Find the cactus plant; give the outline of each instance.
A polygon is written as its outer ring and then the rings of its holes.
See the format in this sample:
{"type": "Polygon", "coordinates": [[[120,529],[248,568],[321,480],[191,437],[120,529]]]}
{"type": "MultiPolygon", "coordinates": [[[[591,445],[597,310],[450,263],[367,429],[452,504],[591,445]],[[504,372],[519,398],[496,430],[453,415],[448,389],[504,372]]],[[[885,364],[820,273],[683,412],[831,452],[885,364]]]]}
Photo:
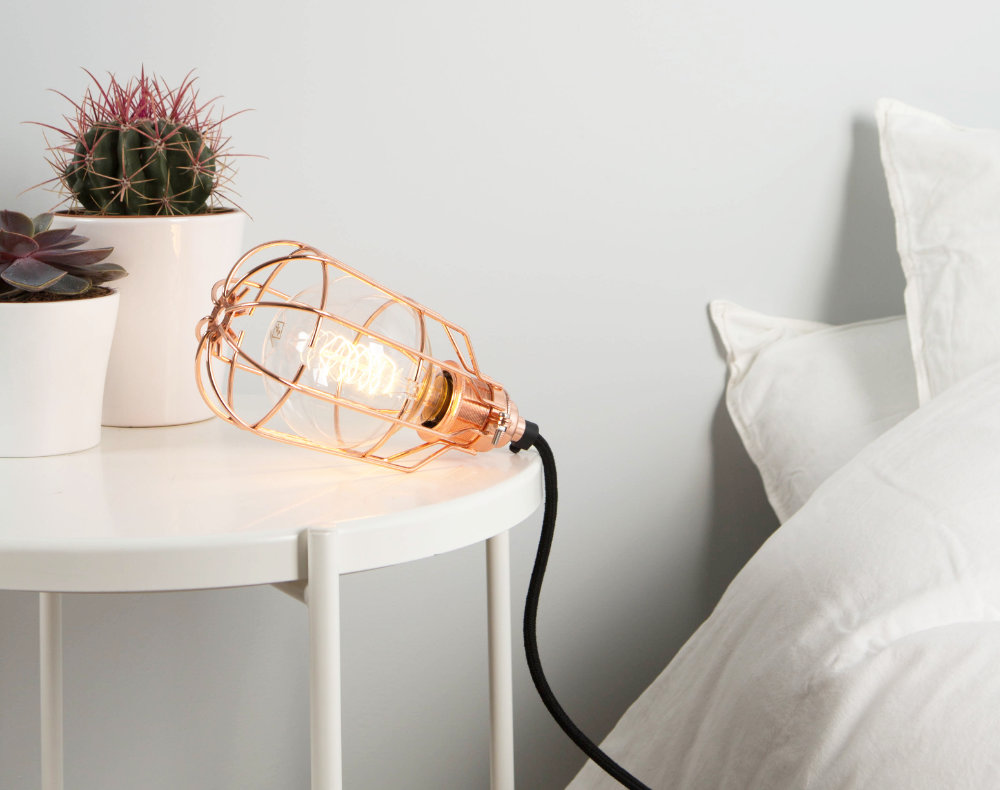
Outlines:
{"type": "Polygon", "coordinates": [[[144,72],[124,84],[111,74],[105,85],[87,71],[93,83],[78,104],[62,94],[74,107],[75,113],[64,116],[68,129],[40,124],[60,134],[61,140],[50,147],[56,178],[68,198],[74,200],[85,213],[101,215],[184,215],[208,213],[216,206],[209,201],[222,197],[232,173],[227,138],[223,137],[221,127],[232,115],[218,118],[212,114],[217,98],[201,103],[190,72],[176,89],[170,89],[156,76],[144,72]]]}
{"type": "Polygon", "coordinates": [[[40,298],[36,295],[43,293],[56,299],[75,298],[89,295],[94,286],[125,276],[126,272],[121,266],[105,261],[114,248],[75,249],[89,240],[73,233],[75,227],[50,229],[53,214],[42,214],[33,219],[19,212],[5,210],[0,213],[0,302],[27,301],[40,298]]]}

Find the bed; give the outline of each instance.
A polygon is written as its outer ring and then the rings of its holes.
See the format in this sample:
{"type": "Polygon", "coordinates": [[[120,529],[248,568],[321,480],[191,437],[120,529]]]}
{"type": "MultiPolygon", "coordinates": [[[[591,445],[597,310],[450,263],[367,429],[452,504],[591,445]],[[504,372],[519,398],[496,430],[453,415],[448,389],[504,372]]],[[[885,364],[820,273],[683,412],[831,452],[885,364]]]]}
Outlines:
{"type": "MultiPolygon", "coordinates": [[[[734,579],[713,613],[626,713],[601,747],[652,788],[770,790],[1000,788],[1000,426],[1000,132],[965,128],[896,101],[882,100],[877,109],[882,156],[896,223],[897,244],[906,279],[906,315],[843,326],[769,316],[719,300],[710,311],[727,354],[727,407],[782,525],[734,579]]],[[[619,785],[588,762],[567,790],[609,790],[619,785]]]]}

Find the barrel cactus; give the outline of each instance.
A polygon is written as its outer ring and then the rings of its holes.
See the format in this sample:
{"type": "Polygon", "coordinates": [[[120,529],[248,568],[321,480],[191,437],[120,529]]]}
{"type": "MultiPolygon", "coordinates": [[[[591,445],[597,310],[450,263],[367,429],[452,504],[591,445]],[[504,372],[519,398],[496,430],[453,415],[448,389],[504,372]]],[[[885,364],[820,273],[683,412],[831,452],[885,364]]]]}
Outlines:
{"type": "Polygon", "coordinates": [[[105,260],[112,252],[112,247],[79,249],[88,239],[74,233],[75,227],[51,229],[53,214],[43,214],[33,218],[18,212],[5,210],[0,213],[0,302],[32,301],[41,298],[63,299],[83,297],[89,294],[93,287],[125,276],[127,272],[120,266],[105,260]]]}
{"type": "Polygon", "coordinates": [[[63,117],[69,127],[59,128],[42,124],[60,135],[61,139],[50,148],[57,181],[77,210],[96,215],[178,215],[203,214],[219,207],[232,173],[229,139],[222,136],[222,124],[231,117],[214,114],[215,99],[201,103],[191,73],[174,90],[167,87],[163,81],[144,72],[124,84],[111,74],[105,84],[88,72],[93,83],[78,104],[62,94],[74,106],[74,112],[63,117]]]}

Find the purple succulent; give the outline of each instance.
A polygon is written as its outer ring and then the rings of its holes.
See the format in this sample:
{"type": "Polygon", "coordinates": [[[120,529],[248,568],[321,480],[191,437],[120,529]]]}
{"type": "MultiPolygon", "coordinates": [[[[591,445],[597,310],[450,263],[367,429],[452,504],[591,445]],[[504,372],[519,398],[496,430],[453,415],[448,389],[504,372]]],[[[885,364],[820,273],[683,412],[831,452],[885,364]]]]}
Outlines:
{"type": "Polygon", "coordinates": [[[42,214],[33,219],[18,212],[6,210],[0,212],[0,301],[24,301],[30,294],[44,291],[53,295],[68,298],[84,296],[93,286],[123,277],[127,274],[121,266],[105,261],[114,248],[76,249],[89,240],[85,237],[73,234],[75,227],[50,229],[53,214],[42,214]]]}

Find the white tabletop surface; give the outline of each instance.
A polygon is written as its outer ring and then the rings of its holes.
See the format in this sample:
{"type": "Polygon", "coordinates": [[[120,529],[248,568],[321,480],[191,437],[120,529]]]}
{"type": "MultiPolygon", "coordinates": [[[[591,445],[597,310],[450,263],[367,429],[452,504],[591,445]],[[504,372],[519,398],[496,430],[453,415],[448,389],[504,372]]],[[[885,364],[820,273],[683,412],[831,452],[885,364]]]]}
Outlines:
{"type": "Polygon", "coordinates": [[[304,532],[311,528],[336,528],[343,573],[429,556],[492,537],[526,519],[541,502],[541,466],[534,452],[512,454],[506,448],[473,456],[453,451],[417,472],[406,474],[270,441],[214,419],[188,426],[136,429],[105,428],[98,448],[68,455],[25,459],[0,459],[0,589],[63,591],[104,591],[188,589],[303,580],[306,575],[304,532]]]}

